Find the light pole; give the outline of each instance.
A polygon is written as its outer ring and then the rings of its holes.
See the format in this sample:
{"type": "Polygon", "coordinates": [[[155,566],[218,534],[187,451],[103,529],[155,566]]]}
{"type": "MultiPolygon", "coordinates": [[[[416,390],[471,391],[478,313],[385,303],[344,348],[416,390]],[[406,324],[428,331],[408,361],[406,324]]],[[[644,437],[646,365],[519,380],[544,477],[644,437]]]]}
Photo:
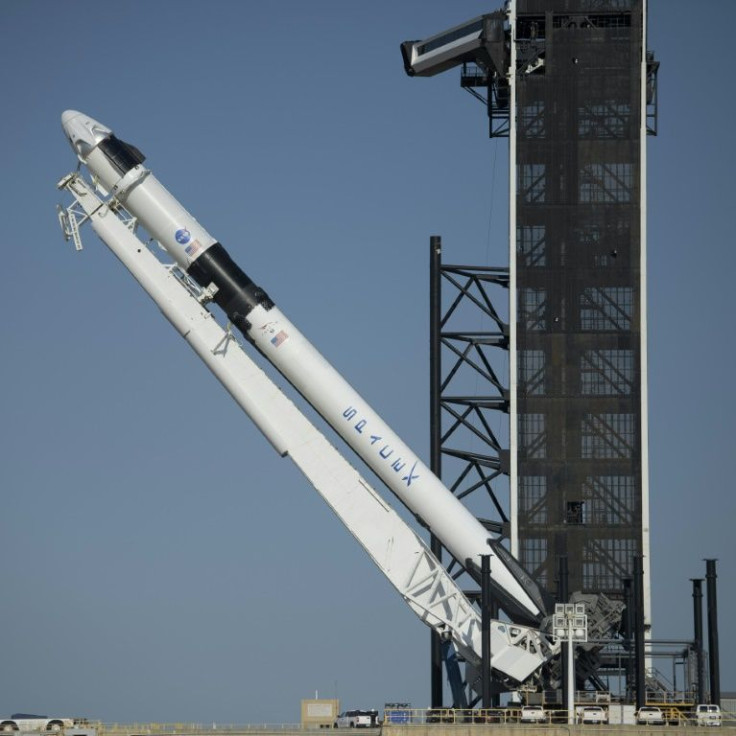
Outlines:
{"type": "Polygon", "coordinates": [[[556,604],[553,622],[554,635],[563,642],[567,642],[567,698],[568,724],[573,724],[575,720],[574,698],[575,692],[574,662],[575,650],[575,644],[587,642],[587,616],[585,612],[585,604],[578,603],[574,604],[556,604]]]}

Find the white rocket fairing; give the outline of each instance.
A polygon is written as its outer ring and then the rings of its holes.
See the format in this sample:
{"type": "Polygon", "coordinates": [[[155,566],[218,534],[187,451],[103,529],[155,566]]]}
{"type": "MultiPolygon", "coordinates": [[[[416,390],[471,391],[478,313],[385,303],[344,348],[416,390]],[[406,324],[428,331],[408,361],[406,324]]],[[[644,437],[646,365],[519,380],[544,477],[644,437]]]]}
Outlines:
{"type": "Polygon", "coordinates": [[[138,149],[116,138],[110,129],[77,111],[63,112],[62,127],[79,159],[104,188],[119,201],[197,283],[209,292],[231,321],[291,383],[407,507],[425,523],[462,565],[477,578],[482,555],[492,554],[491,577],[497,601],[511,618],[519,623],[538,623],[546,614],[544,595],[519,564],[422,462],[281,312],[264,292],[238,266],[221,246],[143,165],[144,157],[138,149]]]}

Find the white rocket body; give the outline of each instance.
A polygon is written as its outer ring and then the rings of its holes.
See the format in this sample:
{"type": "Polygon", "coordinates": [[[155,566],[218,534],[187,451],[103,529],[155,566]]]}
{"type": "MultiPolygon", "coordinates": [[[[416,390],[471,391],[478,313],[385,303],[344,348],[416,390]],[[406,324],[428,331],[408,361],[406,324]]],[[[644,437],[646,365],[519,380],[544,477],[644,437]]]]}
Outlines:
{"type": "Polygon", "coordinates": [[[546,614],[543,594],[512,557],[313,346],[257,286],[236,266],[222,247],[142,164],[143,157],[137,149],[116,139],[111,130],[81,113],[67,110],[62,117],[63,128],[80,160],[101,183],[203,288],[211,287],[216,300],[239,329],[306,399],[390,489],[437,536],[457,560],[477,577],[483,555],[492,554],[491,578],[497,600],[511,618],[520,623],[538,623],[546,614]]]}

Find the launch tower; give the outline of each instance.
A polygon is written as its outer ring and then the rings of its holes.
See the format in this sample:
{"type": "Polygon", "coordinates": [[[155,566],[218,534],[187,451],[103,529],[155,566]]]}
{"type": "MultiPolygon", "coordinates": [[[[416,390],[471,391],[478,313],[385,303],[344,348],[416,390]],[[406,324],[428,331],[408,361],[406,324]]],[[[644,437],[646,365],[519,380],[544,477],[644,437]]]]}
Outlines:
{"type": "Polygon", "coordinates": [[[511,431],[512,545],[521,562],[545,585],[554,581],[559,556],[568,558],[571,589],[621,595],[622,579],[631,575],[634,554],[645,557],[645,618],[649,619],[649,562],[646,313],[646,136],[654,131],[653,62],[646,56],[644,0],[517,0],[510,65],[517,70],[510,98],[513,111],[509,127],[511,156],[510,267],[511,329],[510,333],[511,431]]]}
{"type": "MultiPolygon", "coordinates": [[[[647,434],[646,213],[646,138],[656,132],[656,63],[646,48],[646,0],[511,0],[506,9],[485,15],[421,41],[401,45],[408,74],[426,77],[462,64],[461,84],[487,105],[491,137],[509,138],[509,322],[502,346],[508,350],[509,382],[498,405],[509,416],[509,448],[498,453],[499,463],[510,479],[509,534],[511,551],[542,586],[559,591],[560,559],[567,560],[567,590],[600,593],[621,599],[624,580],[633,576],[635,557],[643,557],[645,627],[650,625],[648,465],[647,434]]],[[[447,407],[440,394],[436,406],[447,407]]],[[[438,437],[449,436],[441,426],[438,437]]]]}

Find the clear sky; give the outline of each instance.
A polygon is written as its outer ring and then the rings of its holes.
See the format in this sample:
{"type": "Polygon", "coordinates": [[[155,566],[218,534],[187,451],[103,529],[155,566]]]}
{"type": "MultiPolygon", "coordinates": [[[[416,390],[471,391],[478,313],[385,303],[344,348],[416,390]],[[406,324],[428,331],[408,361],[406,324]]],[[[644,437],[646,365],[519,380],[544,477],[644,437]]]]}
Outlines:
{"type": "MultiPolygon", "coordinates": [[[[280,459],[90,230],[81,254],[63,242],[56,220],[57,181],[76,166],[58,121],[63,109],[78,109],[102,121],[146,153],[148,165],[419,454],[428,458],[428,238],[443,235],[446,262],[506,265],[505,143],[488,140],[485,110],[460,87],[457,71],[427,81],[405,77],[398,46],[498,7],[478,0],[339,0],[69,2],[2,0],[1,9],[3,266],[0,383],[2,513],[0,519],[1,634],[0,713],[27,711],[99,718],[105,721],[296,722],[302,697],[339,697],[346,707],[381,707],[385,701],[429,702],[428,633],[290,463],[280,459]]],[[[691,578],[704,576],[704,557],[718,557],[722,687],[736,691],[735,572],[733,282],[736,264],[732,222],[734,154],[731,34],[736,18],[733,0],[651,0],[649,45],[660,61],[660,135],[649,140],[649,291],[651,519],[654,630],[657,637],[683,640],[692,637],[691,578]]]]}

